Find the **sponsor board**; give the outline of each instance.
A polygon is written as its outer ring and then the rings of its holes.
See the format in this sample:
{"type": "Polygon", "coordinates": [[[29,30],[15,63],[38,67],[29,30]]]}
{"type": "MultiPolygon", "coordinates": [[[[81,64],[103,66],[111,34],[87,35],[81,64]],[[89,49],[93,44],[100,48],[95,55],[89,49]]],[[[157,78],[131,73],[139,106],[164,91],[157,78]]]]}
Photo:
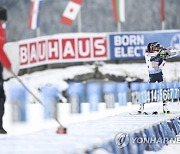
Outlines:
{"type": "Polygon", "coordinates": [[[57,35],[50,37],[45,37],[28,40],[21,41],[20,40],[19,45],[20,67],[21,69],[46,64],[58,63],[71,62],[91,61],[102,60],[107,60],[108,58],[107,50],[106,45],[107,44],[105,34],[89,34],[85,33],[87,34],[83,34],[79,35],[78,34],[64,35],[57,35]]]}
{"type": "Polygon", "coordinates": [[[175,30],[173,31],[155,31],[143,32],[115,33],[111,34],[107,33],[74,33],[62,34],[40,37],[29,39],[11,43],[7,43],[8,49],[6,49],[10,58],[11,59],[19,62],[18,67],[20,69],[24,69],[43,65],[59,63],[87,62],[87,61],[116,60],[135,60],[144,59],[144,53],[149,42],[153,42],[157,41],[165,47],[174,47],[180,50],[180,31],[175,30]],[[16,53],[16,57],[15,55],[10,52],[16,53]],[[18,60],[14,59],[18,56],[18,60]],[[16,48],[13,46],[17,46],[16,48]]]}
{"type": "Polygon", "coordinates": [[[180,49],[180,31],[153,31],[151,32],[143,32],[129,33],[125,33],[113,34],[109,35],[109,42],[110,59],[113,60],[119,60],[117,59],[123,60],[142,59],[144,59],[144,54],[146,50],[148,43],[153,42],[158,42],[163,46],[167,48],[168,47],[174,47],[180,49]]]}

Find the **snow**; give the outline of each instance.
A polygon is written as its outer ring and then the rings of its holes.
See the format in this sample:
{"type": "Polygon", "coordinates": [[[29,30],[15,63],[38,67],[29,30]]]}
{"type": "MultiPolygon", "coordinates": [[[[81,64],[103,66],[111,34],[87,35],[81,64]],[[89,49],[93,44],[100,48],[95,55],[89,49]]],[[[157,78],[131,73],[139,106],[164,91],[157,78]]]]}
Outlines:
{"type": "MultiPolygon", "coordinates": [[[[102,144],[106,144],[110,140],[114,139],[115,135],[120,132],[127,132],[138,131],[143,128],[147,128],[151,125],[166,120],[170,119],[178,115],[173,115],[135,116],[131,116],[125,112],[120,111],[120,109],[116,110],[110,110],[105,113],[101,114],[97,113],[92,117],[90,117],[94,114],[76,116],[71,118],[71,122],[67,122],[64,126],[67,127],[68,135],[59,135],[55,133],[58,126],[54,121],[49,121],[45,123],[41,122],[36,125],[32,126],[32,123],[23,126],[23,124],[16,125],[12,125],[11,132],[14,128],[14,133],[9,134],[5,136],[0,135],[0,145],[4,145],[1,148],[1,154],[24,154],[22,153],[35,154],[44,153],[49,154],[53,153],[54,154],[61,152],[62,153],[70,154],[74,152],[79,153],[85,153],[86,150],[90,150],[96,147],[100,147],[102,144]],[[80,120],[74,121],[72,119],[79,119],[80,120]]],[[[149,103],[147,106],[148,110],[151,110],[152,107],[149,103]]],[[[127,108],[132,108],[129,104],[127,108]]]]}
{"type": "MultiPolygon", "coordinates": [[[[162,148],[163,149],[155,153],[160,154],[172,154],[170,153],[175,154],[179,154],[180,147],[179,143],[180,145],[180,140],[180,136],[178,136],[179,139],[178,140],[179,142],[177,143],[173,143],[172,145],[172,143],[167,146],[165,146],[162,148]]],[[[145,152],[145,154],[154,154],[154,152],[145,152]]]]}
{"type": "MultiPolygon", "coordinates": [[[[73,66],[61,69],[57,69],[47,70],[36,72],[29,74],[24,75],[19,78],[26,84],[26,85],[34,90],[48,84],[54,84],[60,87],[62,91],[66,89],[68,85],[67,84],[64,80],[68,79],[72,79],[77,75],[85,74],[89,73],[93,73],[94,65],[81,65],[79,66],[73,66]]],[[[132,81],[129,79],[138,78],[143,79],[146,83],[148,80],[148,76],[147,67],[145,63],[131,63],[129,64],[103,64],[99,69],[102,73],[103,74],[111,74],[117,76],[123,76],[127,77],[127,81],[132,81]]],[[[167,62],[166,65],[163,70],[164,74],[164,76],[167,82],[175,81],[179,81],[180,79],[180,68],[180,62],[167,62]]],[[[18,83],[16,79],[12,79],[7,82],[5,82],[5,88],[7,88],[10,84],[10,86],[13,84],[18,83]]]]}
{"type": "MultiPolygon", "coordinates": [[[[129,77],[126,79],[133,78],[138,78],[143,79],[146,83],[148,80],[148,74],[147,67],[145,63],[131,63],[129,64],[105,64],[100,70],[105,74],[113,74],[118,76],[123,75],[121,76],[125,76],[129,77]]],[[[164,67],[163,70],[164,75],[167,82],[175,81],[179,81],[180,79],[180,74],[178,73],[180,70],[180,62],[167,62],[164,67]]]]}
{"type": "MultiPolygon", "coordinates": [[[[29,107],[28,111],[29,117],[29,123],[11,123],[11,118],[10,118],[12,110],[9,97],[9,90],[13,85],[17,86],[19,83],[15,77],[4,83],[7,96],[6,109],[4,120],[5,118],[5,125],[9,133],[6,139],[16,136],[21,140],[19,136],[32,133],[38,134],[37,131],[47,129],[54,130],[54,127],[58,127],[57,123],[53,120],[46,121],[42,120],[43,118],[43,107],[39,104],[32,104],[34,100],[31,96],[29,99],[29,107]]],[[[74,66],[65,68],[40,71],[29,74],[24,75],[19,77],[23,82],[36,96],[40,97],[39,90],[37,90],[46,85],[56,85],[61,90],[67,89],[68,85],[65,80],[69,79],[73,79],[75,75],[80,75],[94,72],[94,65],[82,65],[78,66],[74,66]]],[[[60,119],[63,124],[69,127],[73,127],[72,123],[78,123],[80,128],[80,123],[84,122],[88,122],[90,120],[100,120],[106,117],[110,116],[114,116],[120,113],[124,113],[131,110],[137,110],[139,106],[130,104],[126,107],[118,107],[115,109],[107,111],[103,105],[101,105],[99,113],[92,113],[88,112],[88,108],[87,104],[84,104],[83,113],[80,115],[70,115],[70,108],[67,103],[63,104],[59,108],[61,111],[61,115],[60,119]]],[[[117,76],[125,76],[127,81],[131,81],[135,78],[139,78],[146,82],[148,81],[148,75],[147,68],[145,63],[120,64],[108,64],[102,63],[99,69],[102,74],[109,74],[117,76]]],[[[165,66],[163,71],[167,82],[175,81],[179,81],[180,79],[180,62],[167,62],[166,66],[165,66]]],[[[156,154],[177,153],[180,149],[177,144],[173,144],[163,148],[161,151],[156,154]]],[[[147,108],[161,108],[156,104],[149,104],[147,108]]],[[[41,134],[39,142],[42,142],[42,134],[41,134]]],[[[130,125],[129,128],[131,130],[133,129],[133,125],[130,125]]],[[[0,141],[5,137],[0,136],[0,141]]],[[[14,148],[19,148],[15,143],[14,148]]],[[[36,146],[30,142],[31,146],[36,146]]],[[[9,144],[4,147],[9,147],[9,144]]],[[[153,153],[151,152],[145,152],[148,153],[153,153]]],[[[176,108],[179,109],[179,107],[176,108]]]]}
{"type": "MultiPolygon", "coordinates": [[[[74,76],[80,74],[84,74],[94,71],[90,68],[85,66],[79,66],[77,67],[70,67],[63,69],[56,69],[48,70],[37,72],[35,72],[31,74],[27,74],[20,77],[21,80],[23,80],[27,86],[34,88],[39,88],[44,85],[49,84],[53,84],[58,86],[62,88],[60,89],[63,90],[67,88],[67,83],[63,80],[68,79],[73,79],[74,76]]],[[[18,81],[15,79],[11,79],[11,80],[6,83],[5,82],[5,87],[9,85],[15,84],[13,83],[18,81]]]]}

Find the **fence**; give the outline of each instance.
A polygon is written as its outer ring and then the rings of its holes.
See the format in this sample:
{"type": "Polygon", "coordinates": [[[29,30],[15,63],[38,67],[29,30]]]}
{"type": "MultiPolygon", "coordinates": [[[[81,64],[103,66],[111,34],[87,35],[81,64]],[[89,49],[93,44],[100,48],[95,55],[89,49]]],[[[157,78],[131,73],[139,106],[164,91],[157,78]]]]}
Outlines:
{"type": "MultiPolygon", "coordinates": [[[[73,151],[78,147],[81,142],[82,145],[86,144],[86,152],[92,153],[99,149],[103,150],[106,152],[118,154],[121,153],[127,154],[131,153],[136,154],[143,154],[145,150],[150,151],[159,151],[163,146],[168,144],[172,140],[176,140],[176,135],[180,134],[180,123],[179,114],[164,116],[150,116],[144,117],[142,116],[120,115],[103,118],[98,120],[75,123],[68,125],[68,129],[72,132],[67,136],[61,136],[65,142],[58,142],[60,146],[59,150],[69,150],[65,145],[66,144],[70,145],[72,141],[70,138],[77,140],[70,149],[73,151]],[[104,138],[103,142],[96,145],[97,137],[104,138]],[[121,132],[127,134],[128,139],[121,138],[121,132]],[[118,142],[122,140],[126,141],[123,144],[118,142]],[[87,139],[91,136],[91,140],[87,139]],[[85,139],[88,142],[84,142],[85,139]],[[126,143],[127,139],[129,143],[126,143]]],[[[126,106],[130,102],[134,104],[169,101],[173,102],[175,101],[179,101],[180,97],[180,82],[154,83],[141,83],[135,82],[131,83],[123,82],[112,82],[108,81],[104,82],[94,81],[90,81],[86,83],[80,83],[70,82],[67,91],[70,108],[70,110],[64,111],[72,114],[81,115],[83,111],[83,106],[84,104],[88,105],[89,112],[100,112],[100,104],[104,103],[105,110],[114,109],[118,106],[126,106]]],[[[60,88],[54,85],[46,85],[40,89],[40,97],[45,107],[44,110],[44,119],[57,117],[57,103],[62,98],[60,88]]],[[[13,106],[16,106],[14,112],[19,112],[19,121],[26,121],[26,108],[28,101],[28,96],[26,90],[21,86],[16,85],[9,88],[8,95],[13,106]]],[[[177,139],[177,140],[179,144],[179,139],[177,139]]]]}
{"type": "MultiPolygon", "coordinates": [[[[103,82],[95,81],[91,81],[86,83],[77,82],[73,82],[69,83],[69,86],[67,90],[68,98],[68,103],[70,103],[70,113],[80,113],[84,112],[83,109],[83,105],[87,107],[90,112],[98,112],[100,109],[100,104],[104,104],[106,109],[111,109],[116,108],[117,104],[120,106],[126,106],[129,101],[133,104],[142,104],[154,102],[171,101],[169,102],[179,101],[180,97],[180,82],[173,82],[151,83],[144,83],[134,82],[130,83],[124,82],[113,82],[109,81],[103,82]]],[[[40,93],[41,99],[46,108],[44,112],[44,117],[48,118],[58,116],[57,112],[57,104],[62,97],[61,92],[57,86],[52,85],[50,86],[45,86],[41,89],[40,93]]],[[[16,86],[16,89],[13,85],[9,90],[8,96],[10,99],[10,101],[16,109],[19,114],[19,121],[26,121],[26,104],[28,103],[27,94],[26,90],[20,86],[16,86]]]]}

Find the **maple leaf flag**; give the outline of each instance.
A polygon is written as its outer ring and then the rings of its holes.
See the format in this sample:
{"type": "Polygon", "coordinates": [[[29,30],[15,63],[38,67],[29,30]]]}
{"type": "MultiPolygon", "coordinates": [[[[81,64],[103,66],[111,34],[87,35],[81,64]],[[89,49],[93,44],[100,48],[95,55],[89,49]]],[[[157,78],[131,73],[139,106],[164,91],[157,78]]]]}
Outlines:
{"type": "Polygon", "coordinates": [[[61,22],[64,24],[68,25],[72,25],[73,22],[76,18],[78,14],[80,9],[83,2],[83,0],[71,0],[68,4],[64,11],[62,16],[61,18],[61,22]]]}

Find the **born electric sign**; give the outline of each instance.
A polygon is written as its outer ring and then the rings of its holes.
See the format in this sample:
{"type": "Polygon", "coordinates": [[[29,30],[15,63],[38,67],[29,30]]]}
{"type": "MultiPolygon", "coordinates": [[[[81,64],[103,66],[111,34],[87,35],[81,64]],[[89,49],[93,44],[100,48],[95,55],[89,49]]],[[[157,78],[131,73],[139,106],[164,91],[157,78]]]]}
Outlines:
{"type": "Polygon", "coordinates": [[[43,37],[26,40],[20,41],[19,44],[20,66],[21,69],[46,64],[58,63],[71,62],[90,61],[103,60],[107,60],[107,55],[108,57],[106,45],[107,44],[106,39],[106,35],[104,34],[89,34],[85,33],[87,34],[71,34],[58,35],[47,37],[43,37]]]}
{"type": "Polygon", "coordinates": [[[144,53],[146,49],[146,45],[144,35],[140,34],[111,34],[113,35],[109,35],[109,41],[110,45],[109,47],[111,52],[110,55],[112,60],[119,59],[142,59],[144,57],[144,53]]]}

